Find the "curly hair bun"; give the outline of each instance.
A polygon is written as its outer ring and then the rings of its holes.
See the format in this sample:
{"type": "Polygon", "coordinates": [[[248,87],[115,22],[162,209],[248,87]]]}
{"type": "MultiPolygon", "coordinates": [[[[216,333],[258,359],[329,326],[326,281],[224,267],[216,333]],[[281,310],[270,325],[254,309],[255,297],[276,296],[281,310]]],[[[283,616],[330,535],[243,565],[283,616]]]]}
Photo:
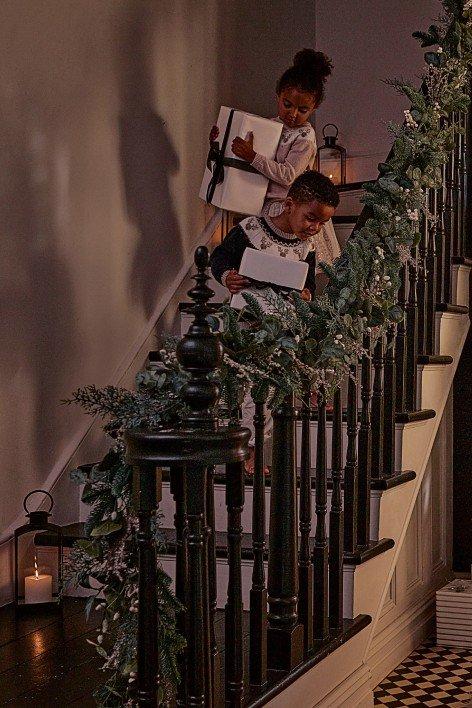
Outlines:
{"type": "Polygon", "coordinates": [[[304,48],[295,55],[293,62],[294,67],[303,71],[312,72],[320,76],[324,79],[330,75],[332,71],[332,64],[330,59],[322,52],[307,48],[304,48]]]}

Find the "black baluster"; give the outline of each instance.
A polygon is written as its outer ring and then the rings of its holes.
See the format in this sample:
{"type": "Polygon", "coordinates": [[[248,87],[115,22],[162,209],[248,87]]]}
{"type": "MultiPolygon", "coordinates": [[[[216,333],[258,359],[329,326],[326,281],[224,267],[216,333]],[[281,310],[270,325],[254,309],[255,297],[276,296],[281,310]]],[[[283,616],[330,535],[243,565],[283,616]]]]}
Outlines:
{"type": "Polygon", "coordinates": [[[329,625],[333,630],[342,629],[343,621],[343,564],[344,542],[344,520],[341,488],[342,478],[342,455],[343,451],[342,434],[342,407],[341,388],[339,387],[335,390],[333,404],[332,447],[332,493],[329,523],[329,625]]]}
{"type": "Polygon", "coordinates": [[[446,256],[445,251],[446,247],[445,240],[445,206],[446,184],[446,164],[441,165],[442,182],[442,186],[436,190],[436,212],[437,216],[436,223],[436,237],[435,241],[436,245],[437,261],[437,299],[438,303],[446,303],[446,287],[445,283],[446,261],[446,256]]]}
{"type": "Polygon", "coordinates": [[[209,603],[209,630],[210,636],[211,670],[210,675],[212,683],[214,704],[220,694],[220,677],[219,658],[215,632],[215,622],[217,607],[217,575],[216,554],[215,521],[214,482],[215,467],[212,465],[207,468],[206,512],[206,522],[208,565],[209,603]]]}
{"type": "Polygon", "coordinates": [[[460,125],[461,131],[459,141],[460,139],[460,157],[459,180],[459,191],[460,213],[458,226],[459,234],[459,249],[458,256],[463,259],[464,255],[464,243],[465,223],[466,201],[466,178],[467,142],[466,135],[467,113],[461,112],[460,115],[460,125]]]}
{"type": "MultiPolygon", "coordinates": [[[[406,396],[406,375],[407,353],[406,324],[406,313],[397,325],[395,348],[396,350],[395,356],[396,366],[396,403],[398,412],[405,410],[406,396]]],[[[400,276],[401,280],[401,284],[398,294],[398,304],[405,313],[406,308],[407,298],[408,265],[404,264],[401,268],[400,276]]]]}
{"type": "Polygon", "coordinates": [[[156,571],[157,565],[156,550],[153,527],[157,508],[157,492],[158,488],[156,464],[141,461],[138,466],[139,493],[138,516],[139,520],[138,539],[139,569],[138,592],[139,605],[138,622],[138,644],[137,648],[138,676],[137,702],[139,706],[154,706],[158,688],[159,657],[158,652],[158,620],[156,590],[157,575],[156,571]]]}
{"type": "Polygon", "coordinates": [[[363,345],[367,353],[362,357],[361,368],[361,415],[358,439],[358,467],[359,471],[358,480],[358,544],[364,546],[369,545],[370,535],[370,496],[372,449],[371,418],[371,374],[372,370],[371,357],[371,335],[365,335],[363,345]]]}
{"type": "Polygon", "coordinates": [[[471,133],[472,111],[468,110],[464,115],[463,157],[463,209],[462,232],[462,256],[466,258],[471,256],[470,244],[468,240],[468,236],[471,232],[472,224],[471,216],[470,193],[470,188],[468,183],[471,167],[470,163],[472,150],[470,149],[471,145],[471,133]]]}
{"type": "Polygon", "coordinates": [[[321,388],[318,394],[318,416],[315,485],[315,503],[316,523],[313,550],[314,594],[313,635],[315,640],[325,640],[329,633],[328,580],[328,556],[329,552],[326,528],[327,500],[326,432],[326,404],[325,391],[321,388]]]}
{"type": "MultiPolygon", "coordinates": [[[[430,228],[428,215],[426,213],[421,216],[421,239],[418,248],[418,279],[417,283],[418,321],[418,354],[427,354],[429,321],[428,323],[428,269],[429,233],[430,228]]],[[[425,197],[426,204],[429,204],[429,190],[426,190],[425,197]]]]}
{"type": "Polygon", "coordinates": [[[241,561],[241,548],[242,536],[241,515],[244,505],[244,463],[231,463],[226,466],[226,502],[228,517],[227,537],[228,541],[228,561],[229,571],[227,597],[227,602],[225,608],[225,669],[226,687],[225,691],[226,699],[230,706],[235,708],[242,706],[244,683],[243,660],[243,615],[241,561]]]}
{"type": "Polygon", "coordinates": [[[371,428],[372,432],[371,469],[372,478],[379,479],[384,476],[383,465],[384,423],[384,336],[378,338],[375,347],[372,362],[374,370],[374,377],[372,395],[372,423],[371,428]]]}
{"type": "Polygon", "coordinates": [[[454,223],[453,216],[453,181],[454,159],[454,153],[450,153],[445,166],[444,177],[445,175],[444,190],[444,226],[443,249],[444,262],[443,283],[443,303],[447,304],[451,302],[451,258],[454,240],[453,233],[453,227],[454,223]]]}
{"type": "Polygon", "coordinates": [[[395,473],[395,431],[396,395],[396,368],[395,355],[396,325],[393,323],[388,326],[386,337],[385,362],[384,371],[384,418],[383,427],[384,431],[383,454],[383,472],[385,477],[392,477],[395,473]]]}
{"type": "Polygon", "coordinates": [[[290,671],[303,660],[303,626],[298,623],[297,608],[298,594],[297,547],[295,440],[293,397],[288,397],[277,410],[273,410],[273,444],[271,482],[268,586],[269,611],[268,616],[268,668],[290,671]]]}
{"type": "Polygon", "coordinates": [[[460,206],[461,154],[461,136],[460,113],[455,111],[453,114],[454,138],[454,147],[452,155],[452,231],[451,257],[460,256],[460,233],[461,215],[460,206]]]}
{"type": "Polygon", "coordinates": [[[468,187],[468,176],[470,168],[470,124],[472,111],[465,111],[463,120],[464,132],[462,143],[462,152],[463,156],[462,161],[462,223],[461,255],[465,258],[470,257],[470,250],[469,245],[466,239],[469,233],[470,217],[470,207],[469,200],[470,191],[468,187]]]}
{"type": "Polygon", "coordinates": [[[417,400],[417,369],[418,347],[418,322],[417,299],[417,281],[418,277],[417,260],[417,247],[412,250],[412,260],[409,265],[409,280],[408,299],[406,309],[406,325],[407,347],[406,372],[406,388],[404,402],[406,410],[415,412],[417,400]]]}
{"type": "Polygon", "coordinates": [[[264,468],[265,464],[264,455],[264,403],[256,400],[255,405],[254,428],[255,434],[253,493],[252,524],[252,542],[254,558],[250,596],[250,643],[249,676],[250,683],[254,685],[263,685],[267,679],[267,589],[265,583],[264,556],[265,552],[265,487],[264,468]]]}
{"type": "Polygon", "coordinates": [[[311,439],[310,435],[311,399],[310,383],[306,382],[302,403],[301,418],[301,449],[300,472],[300,502],[299,523],[300,541],[298,565],[299,569],[299,595],[298,610],[299,620],[304,628],[304,646],[305,654],[312,648],[313,642],[313,568],[310,555],[310,540],[312,504],[311,499],[311,439]]]}
{"type": "Polygon", "coordinates": [[[207,569],[207,536],[205,530],[205,522],[206,466],[199,464],[193,464],[187,469],[186,480],[186,489],[188,532],[187,540],[188,548],[188,571],[187,608],[188,613],[187,656],[187,706],[212,706],[212,687],[206,685],[208,680],[208,668],[211,664],[208,616],[209,603],[207,569]]]}
{"type": "Polygon", "coordinates": [[[357,407],[357,365],[351,368],[348,383],[347,414],[347,442],[346,461],[344,473],[344,545],[346,553],[354,553],[358,544],[358,526],[357,521],[358,499],[358,479],[357,446],[358,414],[357,407]]]}
{"type": "Polygon", "coordinates": [[[426,300],[427,304],[426,311],[426,333],[425,354],[436,354],[436,305],[438,300],[437,293],[437,251],[436,247],[437,231],[437,226],[436,222],[437,214],[437,208],[438,190],[429,189],[429,208],[431,213],[431,217],[428,222],[428,229],[425,235],[427,240],[426,263],[426,272],[427,276],[426,283],[427,293],[426,300]]]}
{"type": "MultiPolygon", "coordinates": [[[[187,554],[187,523],[185,489],[185,466],[170,466],[170,488],[175,504],[174,524],[176,535],[176,568],[175,593],[183,608],[177,615],[176,620],[177,630],[182,637],[187,636],[186,619],[186,607],[187,603],[186,596],[186,590],[188,583],[187,554]]],[[[177,687],[176,704],[183,708],[187,705],[186,692],[186,658],[183,652],[178,658],[178,663],[180,675],[180,681],[177,687]]]]}

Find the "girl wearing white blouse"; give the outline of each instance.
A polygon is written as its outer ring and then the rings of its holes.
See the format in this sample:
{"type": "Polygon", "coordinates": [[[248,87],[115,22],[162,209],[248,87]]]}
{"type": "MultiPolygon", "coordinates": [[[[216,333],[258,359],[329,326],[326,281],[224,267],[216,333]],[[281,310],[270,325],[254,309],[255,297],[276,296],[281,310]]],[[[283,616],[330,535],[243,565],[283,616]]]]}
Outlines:
{"type": "MultiPolygon", "coordinates": [[[[248,162],[270,180],[262,214],[271,217],[279,215],[283,209],[283,203],[294,180],[307,169],[312,169],[315,161],[317,148],[315,132],[308,119],[324,99],[324,88],[327,77],[331,74],[332,65],[329,59],[323,53],[308,49],[303,49],[295,55],[293,66],[286,70],[277,83],[276,90],[278,115],[274,120],[283,123],[283,128],[275,159],[270,160],[256,152],[253,147],[253,139],[250,133],[246,140],[237,136],[232,143],[232,151],[239,158],[248,162]]],[[[339,256],[340,250],[332,222],[329,221],[318,235],[316,241],[316,254],[318,262],[322,261],[330,264],[339,256]]]]}

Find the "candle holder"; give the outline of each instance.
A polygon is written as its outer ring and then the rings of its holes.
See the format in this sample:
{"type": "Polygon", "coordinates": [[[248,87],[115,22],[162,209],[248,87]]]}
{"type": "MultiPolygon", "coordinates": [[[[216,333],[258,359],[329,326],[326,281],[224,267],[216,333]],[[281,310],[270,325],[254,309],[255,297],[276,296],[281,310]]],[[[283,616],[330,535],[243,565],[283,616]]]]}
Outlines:
{"type": "Polygon", "coordinates": [[[38,611],[48,609],[57,609],[60,605],[60,591],[62,579],[63,553],[62,527],[48,521],[55,502],[47,490],[32,490],[25,498],[23,504],[28,522],[16,529],[14,533],[14,557],[15,587],[14,604],[16,610],[38,611]],[[51,568],[51,563],[47,563],[48,568],[44,569],[46,564],[38,562],[37,548],[35,540],[37,534],[46,532],[51,537],[50,546],[57,547],[57,568],[51,568]],[[30,511],[27,505],[28,499],[35,494],[44,494],[49,500],[49,510],[30,511]]]}
{"type": "Polygon", "coordinates": [[[323,174],[331,179],[335,185],[346,184],[346,149],[341,145],[337,143],[338,131],[336,124],[328,123],[322,129],[324,144],[318,148],[316,158],[316,169],[323,174]],[[326,134],[326,128],[334,128],[336,134],[332,135],[326,134]]]}

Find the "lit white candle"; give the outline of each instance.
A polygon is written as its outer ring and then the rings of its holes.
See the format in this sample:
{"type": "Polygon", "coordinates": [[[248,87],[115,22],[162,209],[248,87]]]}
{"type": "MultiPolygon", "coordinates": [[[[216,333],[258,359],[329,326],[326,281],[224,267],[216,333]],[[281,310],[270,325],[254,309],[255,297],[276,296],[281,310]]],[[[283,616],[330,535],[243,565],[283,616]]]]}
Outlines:
{"type": "Polygon", "coordinates": [[[35,561],[35,575],[25,577],[25,604],[38,604],[52,601],[52,576],[45,574],[39,574],[36,558],[35,561]]]}

